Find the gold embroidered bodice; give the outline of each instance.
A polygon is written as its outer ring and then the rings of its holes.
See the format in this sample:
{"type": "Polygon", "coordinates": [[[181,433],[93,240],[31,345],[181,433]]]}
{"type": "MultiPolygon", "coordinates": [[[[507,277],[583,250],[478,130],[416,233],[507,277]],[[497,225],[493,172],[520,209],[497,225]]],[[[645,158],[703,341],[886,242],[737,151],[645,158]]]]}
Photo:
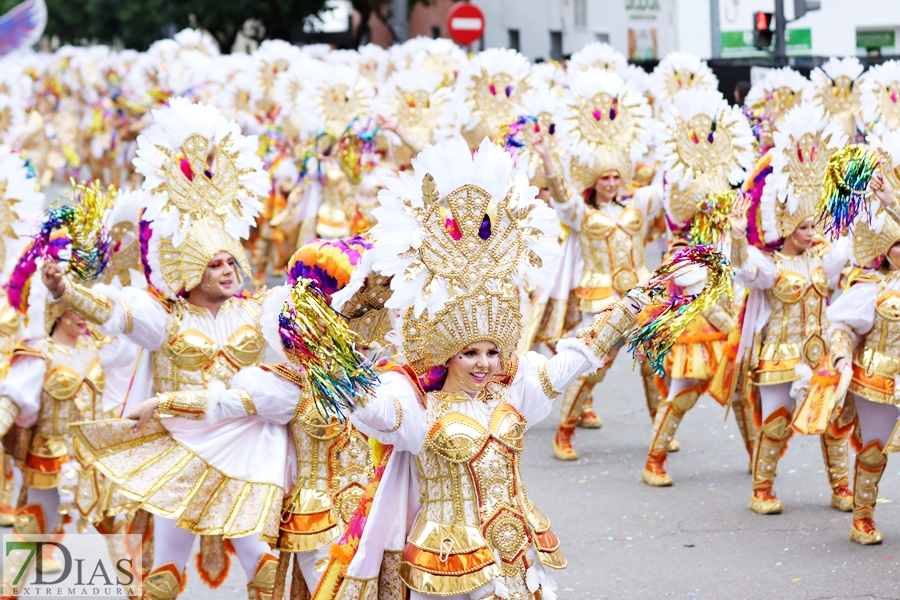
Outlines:
{"type": "Polygon", "coordinates": [[[105,376],[95,344],[89,338],[82,338],[74,349],[54,343],[48,339],[40,341],[35,347],[45,358],[47,367],[42,390],[40,407],[34,432],[45,439],[61,438],[68,441],[71,437],[67,424],[74,422],[110,418],[102,410],[102,396],[105,389],[105,376]]]}
{"type": "Polygon", "coordinates": [[[900,292],[893,289],[887,289],[883,281],[880,286],[878,298],[876,303],[874,324],[855,353],[853,363],[863,369],[869,375],[876,375],[892,379],[900,374],[900,292]]]}
{"type": "Polygon", "coordinates": [[[535,543],[535,531],[528,515],[533,511],[525,492],[520,469],[520,458],[524,445],[525,419],[504,397],[506,392],[501,389],[495,392],[501,399],[491,411],[488,429],[471,417],[455,410],[459,402],[476,402],[463,395],[435,392],[427,395],[430,427],[422,451],[415,456],[420,483],[421,507],[415,524],[409,535],[409,542],[415,546],[444,556],[473,550],[486,546],[501,559],[503,574],[509,577],[523,576],[525,568],[524,554],[535,543]]]}
{"type": "Polygon", "coordinates": [[[333,416],[327,419],[318,410],[312,397],[304,390],[304,397],[291,424],[297,459],[297,486],[302,489],[300,505],[305,513],[316,513],[333,509],[343,528],[348,524],[374,472],[374,466],[366,437],[350,424],[349,418],[342,424],[333,416]]]}
{"type": "Polygon", "coordinates": [[[598,209],[587,209],[579,230],[579,238],[584,264],[579,291],[580,309],[587,312],[597,312],[614,300],[613,291],[620,296],[636,285],[640,278],[646,274],[644,263],[644,219],[642,213],[634,207],[627,205],[623,208],[610,204],[598,209]]]}
{"type": "Polygon", "coordinates": [[[12,356],[12,352],[19,340],[20,316],[18,312],[7,303],[5,301],[0,308],[0,375],[6,373],[12,356]]]}
{"type": "Polygon", "coordinates": [[[772,312],[764,334],[761,358],[768,360],[782,360],[799,358],[811,367],[815,367],[827,353],[823,335],[827,325],[824,314],[829,293],[829,284],[822,266],[820,255],[813,251],[808,251],[798,257],[792,257],[776,252],[774,256],[777,271],[777,275],[772,289],[766,290],[765,294],[772,312]]]}
{"type": "Polygon", "coordinates": [[[210,380],[219,380],[227,384],[240,369],[260,364],[265,354],[265,343],[259,324],[261,306],[256,299],[232,298],[219,308],[216,318],[207,309],[196,307],[182,301],[175,303],[167,318],[166,327],[168,332],[167,341],[153,353],[154,378],[156,392],[172,392],[206,388],[210,380]]]}

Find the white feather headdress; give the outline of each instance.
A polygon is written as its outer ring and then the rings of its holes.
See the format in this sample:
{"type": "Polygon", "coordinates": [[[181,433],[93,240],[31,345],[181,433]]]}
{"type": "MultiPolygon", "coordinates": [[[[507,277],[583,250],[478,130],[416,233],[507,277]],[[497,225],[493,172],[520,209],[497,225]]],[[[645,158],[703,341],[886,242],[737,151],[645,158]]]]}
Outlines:
{"type": "Polygon", "coordinates": [[[860,99],[860,90],[863,80],[862,76],[864,67],[856,57],[850,57],[842,58],[832,57],[820,67],[815,68],[811,73],[810,78],[813,83],[815,91],[815,98],[823,107],[828,115],[840,121],[844,132],[849,136],[854,135],[862,120],[862,107],[860,99]]]}
{"type": "Polygon", "coordinates": [[[821,194],[822,184],[827,164],[832,154],[846,144],[847,136],[829,119],[821,105],[808,101],[793,108],[786,113],[778,130],[773,134],[774,142],[771,165],[773,170],[766,178],[760,202],[764,239],[765,243],[774,243],[792,233],[800,222],[814,215],[821,194]]]}
{"type": "Polygon", "coordinates": [[[678,52],[671,52],[656,66],[651,75],[651,94],[655,100],[654,109],[658,115],[670,103],[678,92],[685,90],[718,90],[718,80],[705,61],[694,55],[678,52]]]}
{"type": "Polygon", "coordinates": [[[597,177],[608,170],[616,170],[625,184],[630,183],[636,162],[647,152],[648,144],[652,139],[651,111],[646,98],[615,73],[598,69],[568,74],[568,86],[559,124],[562,143],[570,152],[570,179],[579,190],[592,187],[597,177]]]}
{"type": "Polygon", "coordinates": [[[609,44],[600,41],[587,44],[579,51],[574,53],[567,62],[567,72],[582,72],[592,69],[600,69],[614,72],[622,76],[628,63],[626,57],[609,44]]]}
{"type": "Polygon", "coordinates": [[[521,96],[529,90],[530,62],[525,56],[514,50],[505,48],[492,48],[479,53],[463,66],[457,79],[451,108],[444,123],[446,137],[461,133],[475,148],[485,136],[494,138],[503,128],[522,114],[521,96]]]}
{"type": "Polygon", "coordinates": [[[661,162],[666,181],[664,203],[670,219],[676,223],[682,224],[691,219],[696,211],[696,204],[708,194],[727,190],[743,181],[747,169],[751,167],[754,155],[752,131],[746,118],[739,108],[729,105],[718,91],[693,89],[677,93],[661,116],[662,126],[657,129],[657,155],[661,162]]]}
{"type": "Polygon", "coordinates": [[[458,138],[426,149],[413,161],[414,172],[403,172],[378,195],[381,206],[373,212],[381,225],[372,231],[374,243],[372,263],[382,275],[392,276],[392,296],[385,306],[399,310],[400,322],[395,332],[405,354],[418,375],[443,363],[465,345],[481,340],[494,340],[505,356],[510,356],[518,343],[522,330],[521,289],[551,284],[561,253],[556,236],[561,232],[554,211],[535,199],[536,188],[529,187],[524,172],[512,177],[512,157],[486,138],[473,157],[465,140],[458,138]]]}
{"type": "Polygon", "coordinates": [[[301,133],[304,137],[310,137],[323,132],[338,138],[355,117],[368,116],[374,96],[374,89],[368,80],[360,77],[355,67],[337,64],[324,66],[311,72],[307,83],[300,92],[296,105],[303,114],[304,121],[301,133]]]}
{"type": "Polygon", "coordinates": [[[451,100],[451,90],[444,86],[444,79],[436,73],[419,69],[395,71],[381,87],[375,101],[376,113],[397,124],[404,141],[416,152],[424,148],[426,144],[434,142],[436,133],[451,100]]]}
{"type": "Polygon", "coordinates": [[[861,89],[860,99],[862,106],[862,113],[863,119],[869,131],[879,135],[887,131],[892,131],[900,127],[900,61],[892,60],[872,67],[866,74],[861,89]]]}
{"type": "Polygon", "coordinates": [[[0,143],[5,144],[12,144],[16,142],[18,137],[23,133],[25,122],[25,110],[21,100],[14,96],[8,95],[0,94],[0,143]]]}
{"type": "Polygon", "coordinates": [[[786,112],[803,101],[812,99],[815,93],[815,89],[809,80],[797,71],[789,67],[783,67],[768,71],[764,78],[751,87],[745,100],[747,105],[757,107],[764,112],[776,127],[780,126],[781,121],[786,112]]]}

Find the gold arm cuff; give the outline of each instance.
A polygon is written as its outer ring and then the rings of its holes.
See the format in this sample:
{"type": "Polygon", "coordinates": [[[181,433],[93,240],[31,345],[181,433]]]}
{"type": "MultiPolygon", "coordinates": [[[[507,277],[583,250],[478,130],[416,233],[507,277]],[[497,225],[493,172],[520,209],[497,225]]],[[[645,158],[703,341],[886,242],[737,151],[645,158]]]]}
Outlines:
{"type": "Polygon", "coordinates": [[[836,363],[839,358],[851,359],[853,354],[853,342],[850,334],[845,331],[836,328],[832,334],[829,344],[832,358],[832,364],[836,363]]]}
{"type": "Polygon", "coordinates": [[[543,392],[549,399],[554,399],[562,393],[557,391],[553,387],[549,375],[546,360],[538,366],[538,375],[543,392]]]}
{"type": "Polygon", "coordinates": [[[739,237],[732,236],[732,242],[731,257],[732,263],[735,267],[740,268],[749,261],[749,257],[747,236],[746,231],[743,236],[739,237]]]}
{"type": "Polygon", "coordinates": [[[64,310],[71,312],[92,323],[102,325],[110,318],[114,302],[109,298],[70,280],[66,280],[65,291],[58,301],[64,310]]]}
{"type": "Polygon", "coordinates": [[[576,338],[587,344],[598,358],[602,358],[611,350],[613,346],[627,334],[636,320],[636,316],[624,305],[619,300],[599,313],[588,327],[583,329],[576,334],[576,338]]]}
{"type": "Polygon", "coordinates": [[[0,399],[0,436],[5,435],[9,430],[20,413],[20,409],[8,396],[2,396],[0,399]]]}
{"type": "Polygon", "coordinates": [[[715,327],[719,333],[728,333],[735,325],[735,318],[718,302],[704,312],[704,316],[714,328],[715,327]]]}
{"type": "Polygon", "coordinates": [[[125,302],[121,302],[124,318],[124,328],[123,333],[128,334],[133,331],[133,319],[132,312],[129,305],[125,302]]]}
{"type": "Polygon", "coordinates": [[[547,184],[553,199],[558,203],[566,203],[570,199],[569,194],[561,175],[557,173],[552,176],[553,177],[546,178],[547,184]]]}
{"type": "Polygon", "coordinates": [[[239,395],[242,402],[247,413],[247,415],[251,417],[256,415],[257,411],[255,405],[249,392],[242,388],[239,391],[239,395]]]}
{"type": "Polygon", "coordinates": [[[401,427],[403,420],[403,411],[402,406],[398,398],[392,394],[391,396],[395,409],[397,421],[395,426],[390,429],[386,430],[379,430],[383,433],[392,433],[397,431],[401,427]]]}
{"type": "Polygon", "coordinates": [[[208,390],[199,390],[195,391],[186,391],[162,393],[156,394],[159,401],[157,412],[160,417],[181,417],[193,419],[200,419],[204,418],[209,394],[208,390]]]}

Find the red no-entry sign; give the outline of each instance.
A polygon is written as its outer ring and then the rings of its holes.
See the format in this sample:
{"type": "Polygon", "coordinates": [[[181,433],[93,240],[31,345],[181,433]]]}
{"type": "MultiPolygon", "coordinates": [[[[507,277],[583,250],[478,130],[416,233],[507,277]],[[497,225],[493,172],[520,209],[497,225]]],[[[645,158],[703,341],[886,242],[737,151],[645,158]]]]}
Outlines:
{"type": "Polygon", "coordinates": [[[484,15],[478,7],[468,2],[460,2],[453,5],[447,16],[447,25],[451,38],[459,44],[464,45],[470,44],[480,39],[484,33],[485,25],[484,15]]]}

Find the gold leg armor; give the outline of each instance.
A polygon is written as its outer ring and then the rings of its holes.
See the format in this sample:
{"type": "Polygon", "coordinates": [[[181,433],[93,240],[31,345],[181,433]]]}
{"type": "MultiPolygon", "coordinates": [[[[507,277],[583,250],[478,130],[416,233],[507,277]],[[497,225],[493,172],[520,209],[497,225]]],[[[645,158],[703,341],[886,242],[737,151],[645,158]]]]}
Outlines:
{"type": "Polygon", "coordinates": [[[825,467],[829,477],[829,482],[832,488],[831,506],[845,512],[850,512],[853,508],[853,494],[849,486],[849,447],[848,440],[853,428],[847,428],[843,434],[838,431],[836,436],[831,426],[821,436],[821,443],[825,467]]]}
{"type": "Polygon", "coordinates": [[[249,600],[272,600],[274,597],[274,589],[278,564],[278,558],[271,554],[266,553],[262,555],[257,565],[253,578],[247,585],[248,596],[249,600]]]}
{"type": "Polygon", "coordinates": [[[654,420],[653,434],[648,455],[648,459],[642,474],[642,479],[646,484],[656,487],[671,486],[673,481],[666,471],[664,465],[668,452],[668,448],[684,415],[696,404],[700,394],[700,388],[695,384],[678,393],[672,400],[665,400],[659,404],[654,420]]]}
{"type": "Polygon", "coordinates": [[[590,375],[580,377],[566,389],[563,399],[560,416],[560,421],[556,437],[553,443],[554,454],[557,459],[566,461],[577,460],[578,456],[572,444],[575,428],[584,410],[585,403],[591,398],[594,386],[605,378],[607,368],[603,368],[590,375]]]}
{"type": "Polygon", "coordinates": [[[749,505],[751,510],[761,514],[771,514],[780,513],[783,506],[772,490],[778,462],[782,453],[786,447],[791,434],[790,424],[791,416],[785,407],[780,407],[768,417],[760,430],[755,450],[753,462],[753,493],[749,505]]]}
{"type": "Polygon", "coordinates": [[[749,471],[752,472],[753,466],[754,447],[758,434],[757,428],[754,421],[753,408],[748,398],[742,394],[735,394],[732,399],[731,405],[735,420],[747,451],[749,459],[749,471]]]}
{"type": "Polygon", "coordinates": [[[177,567],[172,563],[167,563],[157,568],[152,570],[148,576],[143,580],[143,598],[149,600],[175,600],[181,592],[182,580],[182,576],[178,571],[177,567]]]}
{"type": "Polygon", "coordinates": [[[856,456],[853,504],[853,522],[850,534],[850,540],[863,545],[881,544],[883,537],[877,530],[873,519],[879,484],[887,463],[887,457],[883,454],[881,443],[877,440],[873,440],[862,449],[856,456]]]}
{"type": "Polygon", "coordinates": [[[14,485],[13,458],[0,448],[0,466],[2,466],[2,474],[0,474],[0,501],[0,526],[12,526],[15,519],[15,509],[12,504],[12,494],[14,485]]]}
{"type": "MultiPolygon", "coordinates": [[[[645,361],[640,363],[640,370],[648,411],[652,422],[654,421],[660,403],[664,401],[663,394],[656,385],[653,370],[649,363],[645,361]]],[[[668,443],[668,453],[678,452],[681,446],[677,440],[673,439],[668,443]]]]}

